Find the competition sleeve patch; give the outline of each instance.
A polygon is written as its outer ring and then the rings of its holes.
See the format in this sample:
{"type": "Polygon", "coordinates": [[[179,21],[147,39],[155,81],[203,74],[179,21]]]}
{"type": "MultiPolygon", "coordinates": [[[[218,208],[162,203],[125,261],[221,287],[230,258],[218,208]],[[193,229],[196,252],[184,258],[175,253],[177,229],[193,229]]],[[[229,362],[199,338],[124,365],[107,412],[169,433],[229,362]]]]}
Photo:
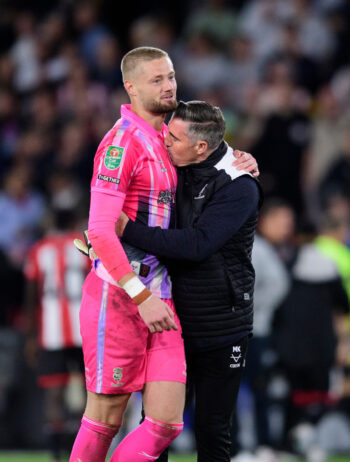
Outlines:
{"type": "Polygon", "coordinates": [[[121,162],[123,155],[124,149],[123,147],[115,146],[108,146],[107,150],[105,155],[104,162],[105,167],[109,170],[114,170],[118,168],[121,162]]]}

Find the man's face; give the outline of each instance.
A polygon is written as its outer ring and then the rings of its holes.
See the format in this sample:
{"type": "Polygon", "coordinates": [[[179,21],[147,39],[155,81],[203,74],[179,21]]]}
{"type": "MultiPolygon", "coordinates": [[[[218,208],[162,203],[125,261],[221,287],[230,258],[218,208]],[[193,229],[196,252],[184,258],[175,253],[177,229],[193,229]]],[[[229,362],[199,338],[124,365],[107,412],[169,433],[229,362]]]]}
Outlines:
{"type": "Polygon", "coordinates": [[[133,80],[133,84],[138,100],[146,111],[156,114],[162,114],[173,111],[177,106],[176,94],[177,86],[173,64],[169,58],[163,58],[154,60],[141,62],[135,70],[135,76],[133,80]]]}
{"type": "Polygon", "coordinates": [[[175,166],[179,167],[199,162],[198,153],[196,148],[197,144],[192,141],[187,135],[189,123],[178,118],[172,118],[168,126],[169,130],[165,139],[165,143],[172,161],[175,166]]]}

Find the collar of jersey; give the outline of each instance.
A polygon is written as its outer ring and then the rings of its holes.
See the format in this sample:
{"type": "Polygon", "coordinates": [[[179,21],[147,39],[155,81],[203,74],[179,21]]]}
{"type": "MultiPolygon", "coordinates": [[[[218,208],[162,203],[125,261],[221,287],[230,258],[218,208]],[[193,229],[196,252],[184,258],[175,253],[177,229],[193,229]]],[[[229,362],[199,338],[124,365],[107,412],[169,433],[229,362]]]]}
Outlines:
{"type": "Polygon", "coordinates": [[[127,119],[137,126],[141,131],[152,137],[160,139],[162,143],[164,143],[164,139],[167,133],[167,127],[164,122],[161,131],[156,131],[153,127],[140,117],[134,113],[131,109],[131,104],[125,104],[121,106],[121,116],[127,119]]]}

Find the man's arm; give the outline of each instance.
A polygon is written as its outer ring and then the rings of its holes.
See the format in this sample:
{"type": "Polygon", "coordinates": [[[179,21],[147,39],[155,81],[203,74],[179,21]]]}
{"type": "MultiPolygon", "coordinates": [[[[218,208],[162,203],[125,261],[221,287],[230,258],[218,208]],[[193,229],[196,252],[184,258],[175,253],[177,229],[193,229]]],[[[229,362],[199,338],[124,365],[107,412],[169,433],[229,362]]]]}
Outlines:
{"type": "Polygon", "coordinates": [[[153,254],[175,259],[194,261],[201,261],[214,253],[224,245],[239,229],[253,213],[257,211],[259,199],[259,191],[255,180],[247,176],[242,176],[217,192],[204,210],[195,227],[183,229],[162,229],[158,227],[150,228],[142,224],[129,221],[126,226],[123,235],[123,240],[153,254]]]}

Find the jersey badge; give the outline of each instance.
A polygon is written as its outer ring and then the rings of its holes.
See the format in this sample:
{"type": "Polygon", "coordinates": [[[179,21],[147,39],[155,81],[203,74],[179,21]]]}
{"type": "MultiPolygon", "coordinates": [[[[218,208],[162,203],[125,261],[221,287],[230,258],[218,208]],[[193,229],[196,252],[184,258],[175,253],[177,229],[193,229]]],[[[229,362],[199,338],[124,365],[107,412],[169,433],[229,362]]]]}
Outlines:
{"type": "Polygon", "coordinates": [[[118,383],[111,383],[112,386],[117,387],[123,386],[123,382],[122,384],[121,382],[123,375],[123,368],[117,367],[113,369],[113,380],[118,383]]]}
{"type": "Polygon", "coordinates": [[[116,146],[109,146],[106,153],[105,157],[104,162],[105,167],[110,170],[113,170],[119,167],[123,154],[124,148],[116,146]]]}

